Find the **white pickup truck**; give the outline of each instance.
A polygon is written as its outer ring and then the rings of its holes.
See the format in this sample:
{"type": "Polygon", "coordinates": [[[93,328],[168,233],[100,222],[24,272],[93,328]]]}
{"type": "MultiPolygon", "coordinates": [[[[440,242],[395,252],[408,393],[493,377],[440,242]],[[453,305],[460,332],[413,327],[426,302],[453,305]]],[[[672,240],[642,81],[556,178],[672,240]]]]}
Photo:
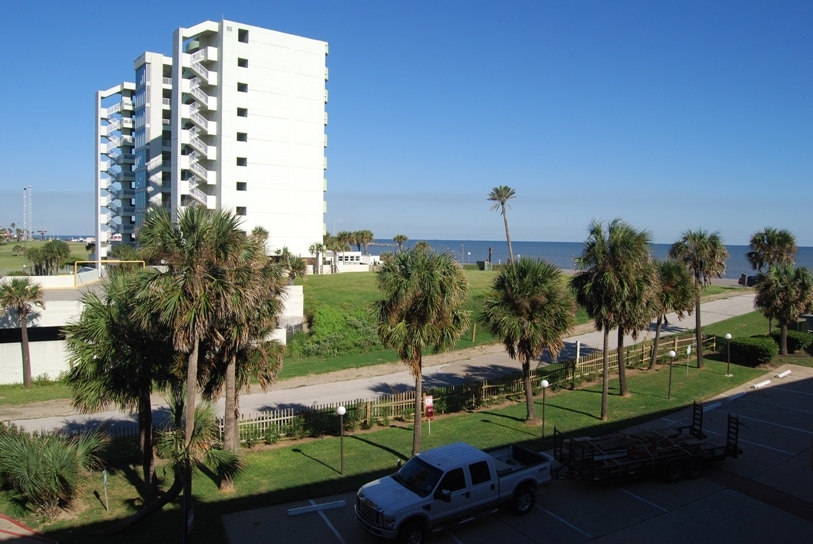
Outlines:
{"type": "Polygon", "coordinates": [[[509,504],[518,515],[528,513],[534,505],[536,489],[551,482],[551,461],[542,455],[515,445],[484,451],[465,443],[455,443],[418,453],[395,473],[366,484],[359,489],[355,508],[355,517],[363,528],[372,534],[404,543],[417,544],[425,542],[430,532],[441,530],[470,519],[477,514],[492,511],[500,504],[509,504]]]}

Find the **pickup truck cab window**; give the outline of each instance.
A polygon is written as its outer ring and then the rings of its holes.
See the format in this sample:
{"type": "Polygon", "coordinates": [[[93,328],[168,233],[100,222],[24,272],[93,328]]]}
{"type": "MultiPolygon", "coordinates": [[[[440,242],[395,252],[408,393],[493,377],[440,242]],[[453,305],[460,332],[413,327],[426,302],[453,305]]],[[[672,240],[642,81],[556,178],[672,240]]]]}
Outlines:
{"type": "Polygon", "coordinates": [[[394,480],[422,497],[426,497],[432,492],[443,473],[441,470],[426,463],[418,457],[413,457],[392,476],[394,480]]]}
{"type": "Polygon", "coordinates": [[[483,483],[491,481],[491,475],[487,461],[481,461],[469,465],[469,471],[471,480],[473,486],[483,483]]]}
{"type": "Polygon", "coordinates": [[[452,492],[466,488],[466,483],[464,473],[462,468],[458,468],[450,471],[445,475],[439,487],[440,490],[452,492]]]}

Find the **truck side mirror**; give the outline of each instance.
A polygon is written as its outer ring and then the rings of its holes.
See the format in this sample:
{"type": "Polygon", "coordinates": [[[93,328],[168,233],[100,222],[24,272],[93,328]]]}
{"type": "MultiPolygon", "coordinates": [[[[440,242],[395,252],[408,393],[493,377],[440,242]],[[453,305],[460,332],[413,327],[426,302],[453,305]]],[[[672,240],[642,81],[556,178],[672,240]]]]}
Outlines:
{"type": "Polygon", "coordinates": [[[436,493],[435,498],[443,501],[448,503],[451,502],[451,491],[448,489],[441,489],[437,492],[436,493]]]}

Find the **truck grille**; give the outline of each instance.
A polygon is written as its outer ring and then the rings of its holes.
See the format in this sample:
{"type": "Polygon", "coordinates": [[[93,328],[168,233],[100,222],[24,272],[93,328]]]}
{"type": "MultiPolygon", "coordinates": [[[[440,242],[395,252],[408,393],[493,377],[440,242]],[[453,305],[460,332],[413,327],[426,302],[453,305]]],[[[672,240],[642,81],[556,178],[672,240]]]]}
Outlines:
{"type": "Polygon", "coordinates": [[[357,497],[357,512],[361,517],[372,524],[379,525],[379,513],[375,507],[375,505],[368,500],[357,497]]]}

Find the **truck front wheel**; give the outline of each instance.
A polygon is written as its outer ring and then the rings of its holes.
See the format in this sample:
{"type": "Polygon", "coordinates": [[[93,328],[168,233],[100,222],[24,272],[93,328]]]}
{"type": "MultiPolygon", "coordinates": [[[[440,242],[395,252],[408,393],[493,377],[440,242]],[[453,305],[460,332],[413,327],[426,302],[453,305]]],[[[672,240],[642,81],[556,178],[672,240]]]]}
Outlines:
{"type": "Polygon", "coordinates": [[[412,520],[403,524],[398,533],[398,544],[424,544],[427,540],[427,532],[423,523],[418,520],[412,520]]]}
{"type": "Polygon", "coordinates": [[[530,486],[526,485],[517,490],[514,495],[512,502],[512,508],[516,514],[521,515],[529,513],[535,504],[535,490],[530,486]]]}

